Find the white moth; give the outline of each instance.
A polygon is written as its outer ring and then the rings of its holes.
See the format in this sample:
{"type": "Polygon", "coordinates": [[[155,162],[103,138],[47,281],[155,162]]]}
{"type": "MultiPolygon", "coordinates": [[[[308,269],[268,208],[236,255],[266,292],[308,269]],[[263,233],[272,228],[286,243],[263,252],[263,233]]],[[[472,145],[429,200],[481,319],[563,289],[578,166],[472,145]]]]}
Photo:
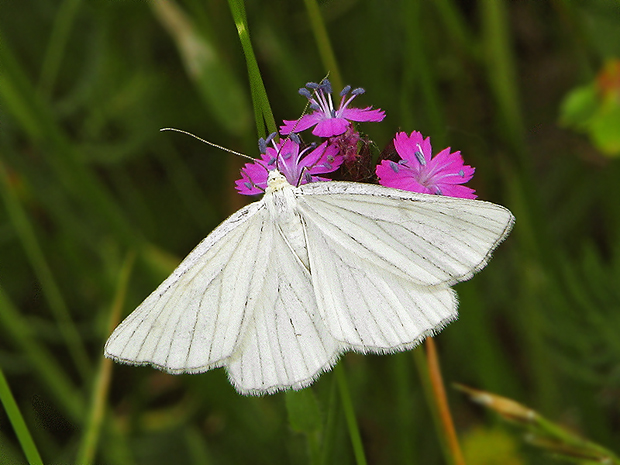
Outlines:
{"type": "Polygon", "coordinates": [[[343,351],[386,353],[411,349],[429,335],[433,335],[457,317],[457,298],[450,286],[470,278],[488,263],[492,250],[507,236],[515,220],[509,209],[488,202],[409,192],[370,184],[343,182],[319,182],[293,187],[277,169],[269,173],[267,188],[262,199],[239,210],[208,235],[146,300],[118,326],[106,343],[105,355],[117,361],[137,365],[149,364],[173,374],[203,372],[218,367],[226,367],[231,382],[240,393],[259,395],[289,388],[301,389],[312,383],[322,372],[330,369],[343,351]]]}

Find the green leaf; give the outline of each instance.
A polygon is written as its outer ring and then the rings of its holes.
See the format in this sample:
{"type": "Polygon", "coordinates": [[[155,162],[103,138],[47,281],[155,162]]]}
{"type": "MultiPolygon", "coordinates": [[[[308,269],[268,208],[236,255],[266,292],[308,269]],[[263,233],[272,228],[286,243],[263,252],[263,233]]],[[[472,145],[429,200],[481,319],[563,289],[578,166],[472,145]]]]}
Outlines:
{"type": "Polygon", "coordinates": [[[609,98],[602,106],[591,122],[589,133],[593,143],[600,151],[609,156],[620,156],[620,102],[615,98],[609,98]]]}
{"type": "Polygon", "coordinates": [[[321,426],[321,415],[318,403],[312,389],[305,389],[298,391],[286,391],[285,399],[288,415],[289,423],[292,429],[298,432],[308,433],[312,433],[318,430],[321,426]]]}
{"type": "Polygon", "coordinates": [[[29,463],[34,465],[43,464],[43,462],[30,433],[17,404],[12,394],[8,384],[1,369],[0,370],[0,400],[7,414],[29,463]]]}
{"type": "Polygon", "coordinates": [[[568,127],[572,127],[578,129],[585,129],[597,111],[597,108],[599,104],[598,99],[597,90],[594,83],[585,86],[579,87],[571,91],[565,98],[561,106],[560,123],[568,127]]]}

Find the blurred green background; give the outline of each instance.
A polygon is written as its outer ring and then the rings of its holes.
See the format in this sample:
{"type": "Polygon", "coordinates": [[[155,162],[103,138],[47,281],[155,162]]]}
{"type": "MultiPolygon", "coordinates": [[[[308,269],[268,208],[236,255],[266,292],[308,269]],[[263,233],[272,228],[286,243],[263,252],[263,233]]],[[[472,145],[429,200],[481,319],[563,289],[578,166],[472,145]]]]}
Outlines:
{"type": "MultiPolygon", "coordinates": [[[[179,127],[228,148],[256,156],[257,132],[246,63],[229,4],[224,1],[26,0],[0,4],[0,365],[44,463],[66,464],[94,454],[94,438],[99,437],[95,464],[167,464],[309,463],[318,448],[319,463],[356,463],[330,371],[310,388],[318,401],[319,419],[305,428],[290,420],[286,393],[254,399],[237,395],[221,369],[200,375],[171,376],[147,367],[113,366],[108,400],[101,389],[108,384],[101,354],[115,311],[127,315],[170,273],[176,264],[224,218],[248,201],[233,189],[242,160],[179,134],[157,132],[161,127],[179,127]],[[98,411],[103,417],[99,435],[95,426],[98,411]]],[[[604,446],[620,451],[620,208],[619,201],[620,65],[620,6],[612,0],[552,1],[458,0],[330,0],[318,4],[344,84],[367,89],[357,104],[386,110],[386,120],[361,127],[382,148],[397,130],[418,130],[432,139],[435,152],[447,146],[461,151],[467,163],[478,168],[472,184],[481,198],[508,206],[518,219],[512,235],[500,246],[488,268],[467,283],[459,284],[460,318],[437,337],[444,378],[512,398],[604,446]]],[[[385,356],[348,355],[342,358],[369,463],[445,464],[411,352],[385,356]]],[[[296,91],[308,81],[319,81],[329,70],[310,22],[311,1],[251,1],[246,6],[250,36],[276,121],[297,118],[306,102],[296,91]]],[[[505,425],[449,387],[448,394],[458,433],[469,464],[549,464],[549,453],[524,444],[521,429],[505,425]]],[[[0,463],[28,463],[5,411],[0,409],[0,463]]]]}

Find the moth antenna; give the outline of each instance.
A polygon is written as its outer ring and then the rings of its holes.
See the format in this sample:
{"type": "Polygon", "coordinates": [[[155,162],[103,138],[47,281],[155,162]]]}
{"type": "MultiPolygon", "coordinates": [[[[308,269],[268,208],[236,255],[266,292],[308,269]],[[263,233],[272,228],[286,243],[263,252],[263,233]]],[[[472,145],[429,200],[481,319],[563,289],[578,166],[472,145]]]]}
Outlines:
{"type": "Polygon", "coordinates": [[[219,149],[230,153],[250,160],[256,163],[256,162],[260,163],[260,161],[247,155],[224,147],[206,140],[191,133],[186,131],[174,128],[161,128],[160,132],[168,131],[172,131],[185,134],[190,136],[206,144],[219,149]]]}

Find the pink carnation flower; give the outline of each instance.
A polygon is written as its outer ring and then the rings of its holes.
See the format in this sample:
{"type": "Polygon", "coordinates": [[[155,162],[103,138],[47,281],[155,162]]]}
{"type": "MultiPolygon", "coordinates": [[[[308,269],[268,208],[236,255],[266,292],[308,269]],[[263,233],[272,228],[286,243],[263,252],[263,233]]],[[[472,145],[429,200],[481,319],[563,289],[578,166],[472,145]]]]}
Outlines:
{"type": "Polygon", "coordinates": [[[367,107],[363,109],[351,108],[347,107],[355,97],[365,92],[361,87],[352,91],[350,86],[345,87],[341,93],[341,100],[339,108],[335,110],[332,98],[332,91],[330,81],[325,78],[321,84],[311,83],[306,84],[306,88],[299,89],[299,93],[309,99],[313,113],[304,116],[298,120],[284,120],[285,124],[280,127],[280,132],[285,135],[293,132],[297,133],[316,125],[312,132],[317,137],[330,137],[342,134],[349,128],[351,121],[364,122],[362,121],[381,122],[385,116],[384,111],[367,107]],[[315,92],[309,92],[309,88],[315,92]],[[350,91],[350,97],[346,98],[350,91]]]}
{"type": "Polygon", "coordinates": [[[446,148],[433,157],[430,138],[424,139],[420,132],[415,131],[409,136],[403,132],[396,134],[394,141],[395,149],[402,159],[398,162],[384,160],[375,169],[381,185],[421,193],[436,194],[454,197],[473,199],[477,198],[475,190],[462,185],[470,180],[473,176],[475,169],[465,164],[459,151],[450,154],[450,148],[446,148]]]}
{"type": "Polygon", "coordinates": [[[255,162],[246,164],[241,170],[241,179],[236,181],[236,188],[240,194],[247,195],[262,194],[267,186],[268,171],[278,169],[286,178],[289,183],[295,186],[312,182],[330,180],[316,175],[332,172],[338,169],[344,158],[338,154],[339,150],[335,145],[328,145],[327,141],[318,146],[312,145],[300,151],[299,142],[290,138],[278,143],[273,142],[273,147],[265,146],[272,138],[268,138],[267,142],[261,139],[261,158],[255,162]]]}
{"type": "Polygon", "coordinates": [[[337,136],[330,137],[329,139],[330,143],[338,147],[342,156],[343,154],[344,163],[348,165],[355,163],[359,159],[358,149],[358,145],[361,138],[359,132],[350,125],[345,132],[337,136]]]}

